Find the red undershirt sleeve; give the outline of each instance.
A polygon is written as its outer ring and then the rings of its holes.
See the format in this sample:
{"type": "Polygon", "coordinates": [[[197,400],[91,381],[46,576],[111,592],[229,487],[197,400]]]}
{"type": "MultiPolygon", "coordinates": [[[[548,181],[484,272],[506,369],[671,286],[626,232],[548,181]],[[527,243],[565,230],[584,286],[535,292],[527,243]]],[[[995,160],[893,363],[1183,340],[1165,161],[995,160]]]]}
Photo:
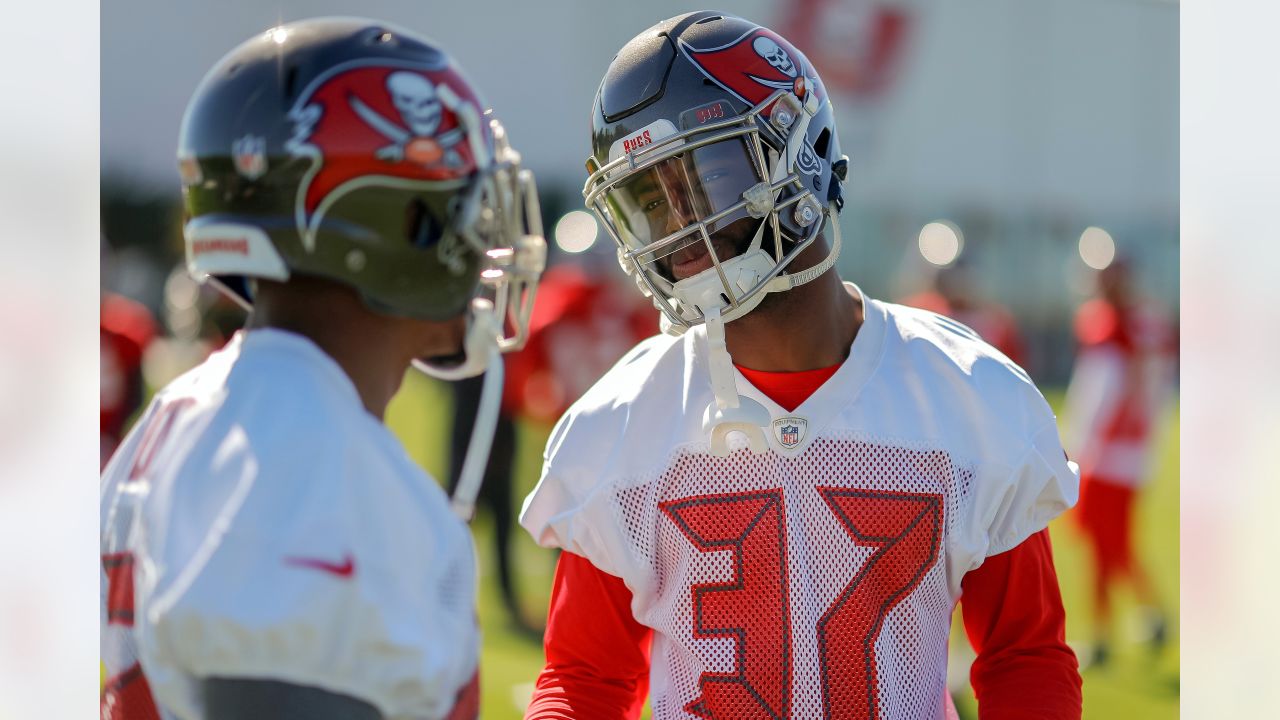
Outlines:
{"type": "Polygon", "coordinates": [[[639,717],[647,695],[652,630],[635,621],[631,609],[632,594],[622,580],[601,571],[581,556],[562,551],[558,562],[551,597],[544,643],[546,664],[537,681],[531,702],[525,713],[526,720],[633,720],[639,717]]]}
{"type": "Polygon", "coordinates": [[[1030,719],[1043,720],[1079,720],[1082,712],[1081,680],[1075,655],[1065,642],[1065,615],[1052,558],[1048,529],[1036,533],[1010,551],[986,558],[982,566],[966,574],[962,581],[962,612],[966,633],[978,656],[971,669],[971,680],[978,702],[980,720],[1030,719]]]}

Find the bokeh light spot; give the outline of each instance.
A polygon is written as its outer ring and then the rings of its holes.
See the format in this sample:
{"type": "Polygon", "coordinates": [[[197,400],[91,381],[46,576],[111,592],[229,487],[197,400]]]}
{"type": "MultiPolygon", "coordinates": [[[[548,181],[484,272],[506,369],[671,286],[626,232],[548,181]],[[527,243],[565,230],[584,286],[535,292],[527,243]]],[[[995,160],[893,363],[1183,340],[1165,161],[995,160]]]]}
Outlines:
{"type": "Polygon", "coordinates": [[[1113,238],[1106,230],[1095,226],[1090,226],[1083,231],[1079,240],[1079,255],[1084,263],[1095,270],[1102,270],[1109,266],[1115,258],[1116,250],[1113,238]]]}
{"type": "Polygon", "coordinates": [[[926,261],[938,266],[947,266],[954,262],[958,257],[963,247],[963,239],[958,227],[947,221],[937,221],[926,224],[921,230],[919,236],[919,251],[926,261]]]}
{"type": "Polygon", "coordinates": [[[554,239],[558,247],[565,252],[574,254],[583,252],[591,248],[597,239],[598,231],[597,221],[594,216],[585,211],[577,210],[565,214],[557,223],[554,230],[554,239]]]}

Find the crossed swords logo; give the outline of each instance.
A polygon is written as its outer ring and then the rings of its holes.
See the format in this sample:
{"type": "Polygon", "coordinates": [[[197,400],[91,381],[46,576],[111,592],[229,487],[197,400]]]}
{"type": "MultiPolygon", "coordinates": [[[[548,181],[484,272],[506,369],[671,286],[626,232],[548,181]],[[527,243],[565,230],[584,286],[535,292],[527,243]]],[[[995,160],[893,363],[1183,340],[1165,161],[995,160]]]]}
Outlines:
{"type": "Polygon", "coordinates": [[[460,98],[446,84],[434,85],[421,75],[401,70],[388,76],[386,86],[405,127],[387,118],[354,95],[347,100],[353,111],[367,124],[392,142],[374,152],[376,157],[389,162],[400,162],[405,160],[427,166],[437,165],[442,161],[447,167],[456,167],[462,164],[462,157],[455,148],[464,139],[465,129],[460,126],[436,135],[442,116],[442,106],[455,112],[461,103],[460,98]]]}

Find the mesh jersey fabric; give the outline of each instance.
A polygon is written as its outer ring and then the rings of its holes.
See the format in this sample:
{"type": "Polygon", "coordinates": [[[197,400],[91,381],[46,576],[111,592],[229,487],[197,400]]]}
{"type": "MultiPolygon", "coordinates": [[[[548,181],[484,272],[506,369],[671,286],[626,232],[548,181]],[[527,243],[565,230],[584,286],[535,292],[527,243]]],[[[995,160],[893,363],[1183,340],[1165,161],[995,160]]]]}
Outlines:
{"type": "Polygon", "coordinates": [[[937,717],[944,706],[947,631],[962,577],[989,556],[1011,549],[1075,502],[1077,473],[1063,455],[1052,413],[1026,374],[960,324],[928,312],[881,303],[863,295],[865,319],[845,363],[816,393],[790,412],[738,377],[739,391],[768,407],[775,419],[800,418],[805,429],[791,448],[772,436],[769,453],[753,456],[736,436],[730,458],[712,457],[699,419],[710,399],[704,334],[696,329],[679,338],[653,338],[637,347],[562,417],[548,444],[542,480],[526,501],[521,522],[539,543],[577,553],[630,588],[634,618],[654,630],[650,685],[654,718],[695,717],[937,717]]]}
{"type": "Polygon", "coordinates": [[[213,676],[272,679],[323,688],[371,702],[387,717],[445,718],[477,672],[478,636],[474,614],[474,556],[468,531],[449,511],[444,491],[410,460],[397,439],[362,406],[354,386],[338,366],[309,340],[279,330],[239,332],[225,348],[160,392],[104,472],[101,499],[103,572],[103,660],[113,680],[140,669],[166,717],[201,718],[196,681],[213,676]]]}

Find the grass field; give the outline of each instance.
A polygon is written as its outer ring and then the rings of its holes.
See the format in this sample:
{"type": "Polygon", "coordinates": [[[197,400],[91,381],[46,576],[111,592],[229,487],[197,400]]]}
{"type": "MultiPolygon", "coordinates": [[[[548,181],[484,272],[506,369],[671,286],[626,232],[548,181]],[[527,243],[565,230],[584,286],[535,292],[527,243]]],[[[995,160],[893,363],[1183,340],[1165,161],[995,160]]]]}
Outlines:
{"type": "MultiPolygon", "coordinates": [[[[1158,720],[1178,717],[1179,677],[1178,591],[1179,587],[1179,465],[1178,412],[1175,406],[1161,424],[1156,476],[1140,500],[1138,526],[1139,553],[1145,559],[1170,614],[1170,643],[1159,657],[1152,657],[1147,648],[1136,643],[1132,599],[1124,594],[1116,605],[1117,639],[1112,662],[1104,669],[1084,670],[1085,720],[1158,720]]],[[[474,524],[481,572],[480,616],[484,632],[482,667],[482,717],[491,720],[519,719],[542,660],[541,645],[518,632],[508,621],[497,592],[493,561],[490,520],[482,514],[474,524]]],[[[448,468],[446,426],[452,406],[447,389],[412,371],[388,412],[388,422],[405,443],[413,457],[436,477],[442,477],[448,468]]],[[[1068,614],[1068,641],[1086,641],[1092,634],[1087,599],[1087,556],[1072,528],[1059,519],[1051,528],[1058,570],[1068,614]]],[[[544,617],[554,560],[552,553],[536,547],[523,531],[517,533],[514,558],[527,618],[544,617]]],[[[521,425],[515,497],[523,498],[535,483],[548,426],[521,425]]],[[[960,697],[958,707],[965,718],[977,718],[972,698],[960,697]]],[[[1061,396],[1050,392],[1049,399],[1056,406],[1061,396]]],[[[964,644],[959,633],[952,647],[964,644]]]]}

